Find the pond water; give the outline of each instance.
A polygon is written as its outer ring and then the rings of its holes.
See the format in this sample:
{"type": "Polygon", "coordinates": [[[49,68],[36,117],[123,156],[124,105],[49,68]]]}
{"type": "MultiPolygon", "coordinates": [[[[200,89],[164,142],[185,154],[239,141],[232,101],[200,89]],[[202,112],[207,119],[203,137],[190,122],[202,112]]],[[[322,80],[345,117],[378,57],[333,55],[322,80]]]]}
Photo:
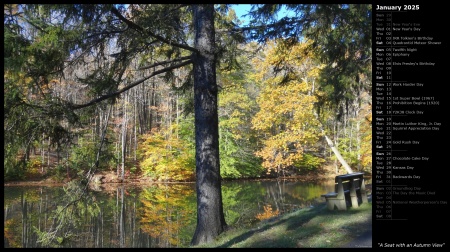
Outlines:
{"type": "MultiPolygon", "coordinates": [[[[31,247],[35,248],[44,247],[128,248],[151,247],[188,247],[196,228],[196,199],[194,183],[156,184],[141,186],[121,185],[111,190],[90,190],[86,193],[80,195],[80,188],[58,187],[4,187],[4,247],[31,247]]],[[[245,226],[264,219],[302,208],[312,207],[325,201],[320,195],[334,190],[334,183],[311,183],[288,181],[234,181],[222,183],[224,213],[227,224],[235,226],[245,226]]]]}

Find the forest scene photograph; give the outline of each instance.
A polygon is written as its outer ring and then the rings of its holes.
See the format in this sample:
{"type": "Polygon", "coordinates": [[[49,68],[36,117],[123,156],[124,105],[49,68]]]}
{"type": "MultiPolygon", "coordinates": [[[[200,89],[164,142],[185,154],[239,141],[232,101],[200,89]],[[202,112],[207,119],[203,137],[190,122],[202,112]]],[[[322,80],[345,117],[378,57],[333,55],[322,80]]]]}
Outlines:
{"type": "Polygon", "coordinates": [[[371,182],[372,178],[372,4],[4,4],[4,248],[142,248],[255,247],[346,247],[363,234],[371,234],[372,222],[371,182]]]}

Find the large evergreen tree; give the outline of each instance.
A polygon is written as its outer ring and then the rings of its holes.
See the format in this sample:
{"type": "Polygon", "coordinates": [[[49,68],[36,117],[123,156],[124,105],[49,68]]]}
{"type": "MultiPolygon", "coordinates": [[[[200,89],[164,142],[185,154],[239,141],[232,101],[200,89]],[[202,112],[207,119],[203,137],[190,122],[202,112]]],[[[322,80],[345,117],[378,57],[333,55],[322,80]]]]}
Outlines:
{"type": "Polygon", "coordinates": [[[194,43],[195,47],[198,51],[193,55],[194,67],[194,91],[196,155],[196,176],[197,206],[197,227],[191,244],[198,244],[210,242],[222,232],[226,224],[224,219],[222,199],[219,154],[218,115],[217,109],[218,107],[217,97],[218,89],[216,79],[215,31],[214,26],[214,10],[213,5],[195,5],[193,9],[194,26],[195,34],[194,43]]]}
{"type": "MultiPolygon", "coordinates": [[[[127,7],[115,5],[35,5],[5,6],[5,24],[9,24],[6,31],[7,45],[5,76],[8,86],[5,108],[13,107],[5,114],[6,128],[12,138],[20,133],[12,127],[20,119],[12,118],[13,112],[24,115],[23,120],[30,124],[22,142],[30,141],[41,133],[30,132],[37,123],[16,108],[21,104],[21,109],[38,107],[40,113],[48,115],[42,121],[51,121],[59,127],[49,128],[63,131],[63,117],[74,116],[70,123],[77,121],[73,112],[102,102],[107,99],[113,99],[124,92],[159,74],[165,74],[166,81],[170,82],[174,76],[172,72],[176,68],[192,66],[191,71],[181,88],[193,87],[194,91],[196,154],[196,172],[198,207],[198,218],[197,227],[192,243],[197,244],[211,241],[224,230],[226,225],[223,213],[219,159],[216,70],[217,54],[226,55],[225,51],[215,46],[215,15],[214,5],[131,5],[127,7]],[[82,84],[87,84],[93,97],[89,102],[79,103],[72,100],[55,102],[44,95],[41,99],[27,100],[19,96],[26,94],[25,90],[13,91],[24,88],[16,85],[19,80],[26,81],[29,77],[28,87],[41,89],[54,79],[67,77],[68,69],[72,66],[81,68],[87,64],[91,66],[86,72],[71,77],[82,84]],[[156,69],[151,73],[140,79],[129,82],[125,73],[130,67],[130,62],[137,57],[142,59],[140,68],[134,70],[156,69]]],[[[15,141],[5,141],[5,149],[11,149],[9,145],[15,141]]],[[[62,135],[52,137],[59,141],[62,135]]]]}

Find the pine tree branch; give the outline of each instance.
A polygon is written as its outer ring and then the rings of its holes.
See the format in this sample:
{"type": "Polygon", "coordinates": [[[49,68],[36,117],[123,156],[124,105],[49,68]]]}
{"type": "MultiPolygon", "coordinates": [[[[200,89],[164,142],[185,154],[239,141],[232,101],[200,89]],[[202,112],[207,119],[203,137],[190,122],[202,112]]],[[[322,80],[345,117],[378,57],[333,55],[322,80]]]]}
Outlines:
{"type": "Polygon", "coordinates": [[[184,57],[178,58],[173,60],[165,61],[156,62],[156,63],[146,66],[140,68],[137,70],[143,70],[147,69],[161,65],[174,62],[178,61],[187,60],[191,58],[191,56],[186,56],[184,57]]]}
{"type": "Polygon", "coordinates": [[[124,92],[142,83],[148,79],[156,75],[170,71],[174,69],[179,68],[192,63],[193,61],[190,59],[188,60],[172,66],[168,67],[155,71],[151,74],[148,76],[138,80],[115,92],[109,94],[103,95],[87,103],[83,104],[77,104],[71,105],[71,109],[75,110],[91,106],[102,101],[110,98],[115,97],[124,92]]]}
{"type": "Polygon", "coordinates": [[[292,19],[288,21],[286,20],[280,20],[276,22],[268,24],[258,25],[251,25],[240,27],[236,27],[238,26],[234,25],[235,27],[231,29],[216,29],[216,33],[237,32],[241,32],[256,31],[265,30],[269,28],[277,28],[281,26],[282,25],[294,25],[305,21],[306,20],[296,19],[292,19]]]}
{"type": "Polygon", "coordinates": [[[140,26],[131,21],[127,19],[114,7],[112,7],[111,12],[115,15],[122,21],[128,25],[129,27],[134,29],[145,34],[147,34],[159,40],[160,41],[172,46],[178,47],[184,49],[194,52],[197,52],[197,49],[194,48],[184,44],[180,44],[169,40],[148,30],[146,30],[140,26]]]}

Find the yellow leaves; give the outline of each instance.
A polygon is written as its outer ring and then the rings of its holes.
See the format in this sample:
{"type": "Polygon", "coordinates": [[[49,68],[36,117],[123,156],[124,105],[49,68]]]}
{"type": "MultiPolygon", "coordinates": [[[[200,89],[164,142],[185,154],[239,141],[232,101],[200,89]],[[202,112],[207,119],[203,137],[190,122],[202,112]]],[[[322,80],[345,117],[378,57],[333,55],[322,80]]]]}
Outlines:
{"type": "Polygon", "coordinates": [[[272,170],[279,167],[284,168],[293,165],[295,162],[303,157],[303,151],[302,142],[307,142],[307,139],[305,139],[303,134],[294,135],[291,131],[286,131],[288,132],[283,132],[269,138],[264,141],[264,147],[260,150],[254,153],[259,157],[263,158],[263,166],[268,170],[268,174],[272,170]]]}
{"type": "Polygon", "coordinates": [[[325,66],[325,64],[321,64],[313,68],[308,72],[307,76],[310,78],[317,78],[319,76],[320,72],[325,66]]]}
{"type": "Polygon", "coordinates": [[[260,106],[260,111],[255,116],[252,121],[253,123],[253,128],[259,130],[269,130],[274,124],[292,124],[293,127],[299,122],[313,122],[317,125],[313,112],[313,105],[316,101],[316,97],[306,94],[305,83],[293,83],[292,85],[280,86],[272,88],[266,88],[261,94],[257,101],[260,106]]]}
{"type": "Polygon", "coordinates": [[[269,44],[265,61],[261,62],[258,75],[263,81],[262,90],[257,100],[260,110],[252,119],[252,127],[259,132],[263,139],[263,147],[254,153],[263,159],[263,166],[269,171],[283,169],[293,165],[303,158],[305,146],[313,146],[322,134],[319,127],[320,124],[314,114],[314,105],[317,101],[315,94],[314,82],[324,65],[315,64],[313,56],[307,49],[309,42],[299,44],[289,48],[280,40],[269,44]],[[279,63],[294,69],[294,70],[275,76],[269,70],[279,63]]]}
{"type": "Polygon", "coordinates": [[[266,58],[265,62],[261,62],[259,65],[263,66],[260,70],[268,69],[273,66],[281,64],[285,64],[299,69],[301,72],[305,72],[305,68],[318,67],[320,70],[320,65],[315,67],[312,63],[315,59],[315,55],[312,51],[308,49],[312,43],[310,40],[306,40],[305,42],[299,43],[293,46],[287,46],[289,43],[282,39],[277,40],[268,42],[268,45],[266,53],[266,58]]]}
{"type": "Polygon", "coordinates": [[[182,227],[188,225],[190,216],[194,213],[192,207],[191,209],[187,197],[188,195],[192,195],[193,189],[186,185],[177,185],[173,186],[161,185],[154,185],[156,186],[147,188],[141,195],[142,207],[139,212],[142,213],[140,220],[140,226],[143,231],[151,236],[151,237],[158,238],[162,241],[168,241],[171,245],[176,245],[176,240],[179,236],[182,227]]]}
{"type": "Polygon", "coordinates": [[[361,164],[363,167],[367,167],[369,170],[372,166],[372,129],[371,125],[372,121],[372,113],[368,114],[370,115],[367,115],[361,126],[361,132],[362,136],[361,141],[361,164]],[[370,118],[370,122],[369,120],[366,119],[370,118]]]}
{"type": "Polygon", "coordinates": [[[141,169],[149,176],[157,180],[173,180],[180,181],[193,179],[194,175],[195,160],[194,159],[194,150],[185,140],[178,138],[176,134],[178,127],[174,126],[164,131],[155,131],[142,137],[144,141],[140,144],[139,149],[142,159],[140,163],[141,169]]]}
{"type": "Polygon", "coordinates": [[[371,123],[372,123],[372,113],[370,113],[365,117],[368,122],[371,123]]]}
{"type": "Polygon", "coordinates": [[[372,163],[372,114],[371,105],[366,105],[366,106],[362,108],[362,115],[360,115],[364,118],[361,120],[360,133],[361,131],[361,150],[360,148],[361,156],[361,165],[367,169],[371,169],[372,163]]]}

